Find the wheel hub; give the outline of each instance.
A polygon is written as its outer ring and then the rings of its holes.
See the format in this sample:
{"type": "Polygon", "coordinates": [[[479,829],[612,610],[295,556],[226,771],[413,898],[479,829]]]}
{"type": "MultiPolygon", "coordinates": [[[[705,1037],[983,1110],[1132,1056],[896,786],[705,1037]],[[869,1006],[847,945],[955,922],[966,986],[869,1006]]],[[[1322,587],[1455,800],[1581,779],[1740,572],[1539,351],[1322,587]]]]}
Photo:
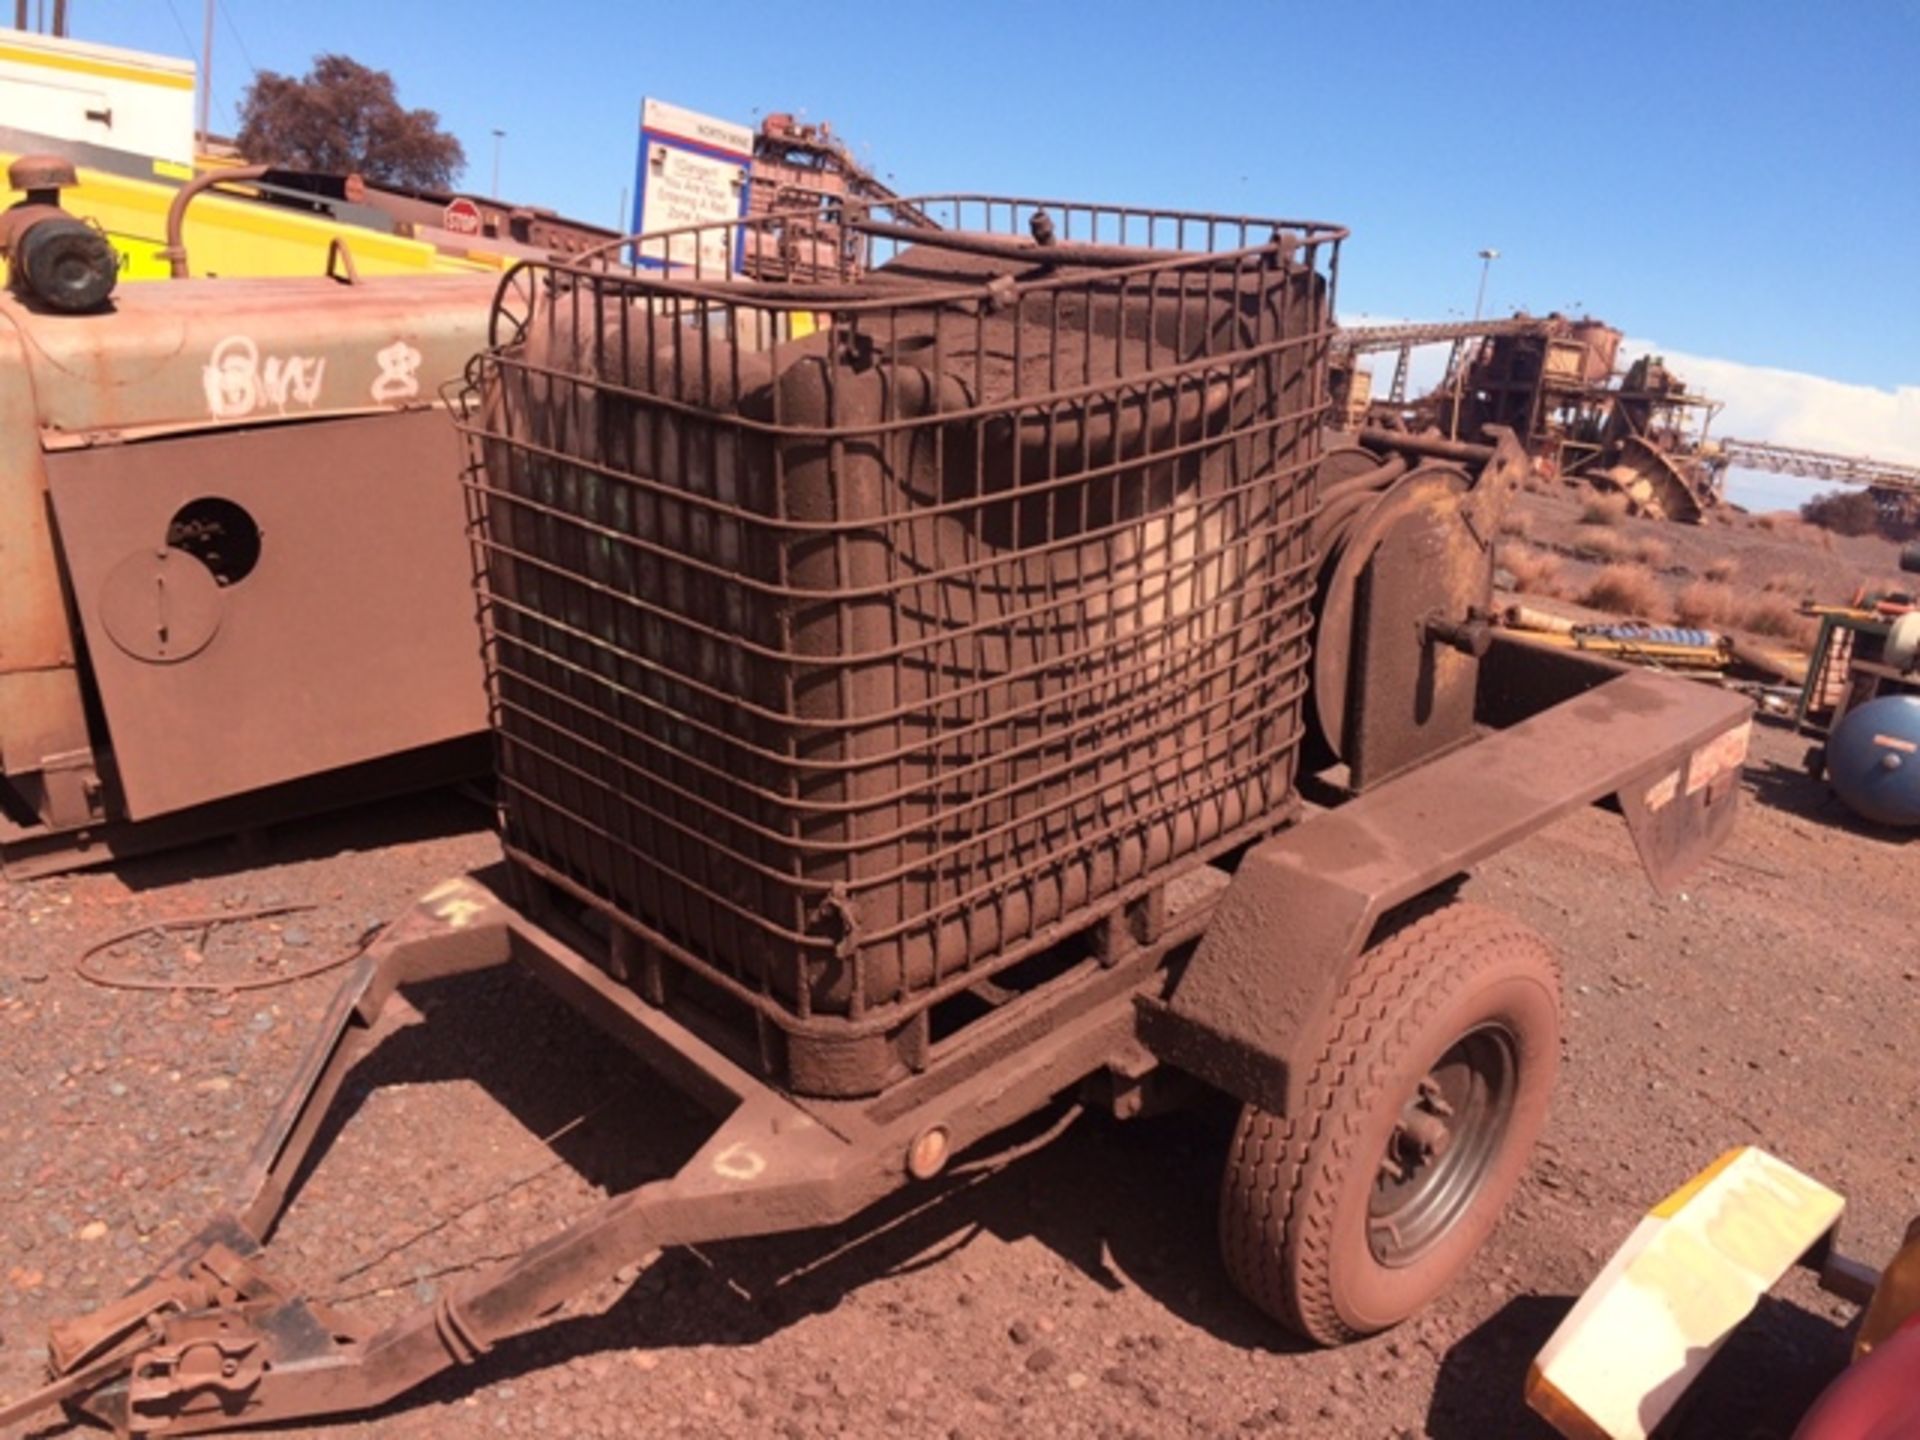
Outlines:
{"type": "Polygon", "coordinates": [[[1443,1118],[1436,1114],[1424,1112],[1416,1112],[1403,1118],[1399,1128],[1404,1148],[1408,1148],[1422,1161],[1444,1157],[1452,1141],[1452,1132],[1443,1118]]]}
{"type": "Polygon", "coordinates": [[[1421,1081],[1419,1090],[1402,1110],[1380,1162],[1381,1175],[1388,1181],[1402,1183],[1424,1166],[1445,1156],[1453,1142],[1453,1132],[1446,1119],[1454,1113],[1430,1076],[1421,1081]]]}
{"type": "Polygon", "coordinates": [[[1369,1245],[1376,1259],[1387,1265],[1410,1264],[1439,1240],[1471,1205],[1502,1147],[1517,1081],[1517,1053],[1513,1037],[1503,1026],[1486,1025],[1469,1032],[1442,1054],[1403,1104],[1382,1153],[1369,1209],[1369,1245]]]}

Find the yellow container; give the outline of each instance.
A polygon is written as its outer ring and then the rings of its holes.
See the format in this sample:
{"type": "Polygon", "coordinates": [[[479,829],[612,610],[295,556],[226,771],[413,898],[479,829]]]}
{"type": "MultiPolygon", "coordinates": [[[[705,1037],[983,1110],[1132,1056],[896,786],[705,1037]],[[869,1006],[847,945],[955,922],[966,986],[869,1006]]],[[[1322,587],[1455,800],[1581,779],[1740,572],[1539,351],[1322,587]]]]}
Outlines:
{"type": "MultiPolygon", "coordinates": [[[[289,210],[235,193],[211,191],[194,198],[186,214],[184,237],[192,276],[267,277],[324,274],[331,242],[337,237],[347,244],[360,275],[497,272],[509,262],[507,257],[479,252],[448,254],[425,242],[289,210]]],[[[98,225],[120,254],[122,281],[169,278],[165,255],[167,210],[186,175],[184,166],[156,159],[152,181],[90,168],[77,168],[78,185],[62,193],[62,205],[69,213],[98,225]]],[[[19,154],[0,151],[0,169],[12,164],[19,154]]]]}

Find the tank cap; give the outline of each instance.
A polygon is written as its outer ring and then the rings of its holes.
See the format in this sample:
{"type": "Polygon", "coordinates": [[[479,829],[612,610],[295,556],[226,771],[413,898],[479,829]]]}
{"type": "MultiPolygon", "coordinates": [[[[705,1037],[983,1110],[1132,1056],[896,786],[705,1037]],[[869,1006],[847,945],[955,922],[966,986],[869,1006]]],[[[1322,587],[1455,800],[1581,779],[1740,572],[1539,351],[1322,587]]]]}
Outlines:
{"type": "Polygon", "coordinates": [[[76,172],[71,162],[64,157],[47,154],[30,154],[17,159],[8,167],[8,183],[13,190],[26,192],[72,188],[77,184],[76,172]]]}

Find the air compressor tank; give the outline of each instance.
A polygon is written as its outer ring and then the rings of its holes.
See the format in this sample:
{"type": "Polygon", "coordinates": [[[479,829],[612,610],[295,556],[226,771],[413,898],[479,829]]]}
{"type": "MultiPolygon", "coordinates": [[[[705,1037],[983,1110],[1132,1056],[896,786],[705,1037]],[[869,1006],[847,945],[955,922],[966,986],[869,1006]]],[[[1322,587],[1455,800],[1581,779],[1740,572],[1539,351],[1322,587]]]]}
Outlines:
{"type": "Polygon", "coordinates": [[[1847,713],[1828,739],[1826,772],[1835,791],[1850,808],[1868,820],[1889,826],[1920,827],[1920,695],[1883,695],[1847,713]]]}

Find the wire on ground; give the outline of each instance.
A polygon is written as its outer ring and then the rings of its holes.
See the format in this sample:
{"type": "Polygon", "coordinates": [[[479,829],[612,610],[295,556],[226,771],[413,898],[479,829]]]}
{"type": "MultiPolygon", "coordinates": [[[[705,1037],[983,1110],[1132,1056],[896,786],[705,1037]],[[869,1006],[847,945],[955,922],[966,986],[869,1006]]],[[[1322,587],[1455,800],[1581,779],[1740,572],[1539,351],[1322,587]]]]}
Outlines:
{"type": "Polygon", "coordinates": [[[362,955],[380,927],[371,928],[350,951],[295,971],[276,975],[231,979],[176,978],[162,979],[104,974],[93,965],[94,956],[149,933],[199,929],[206,932],[223,925],[252,922],[281,915],[307,912],[319,908],[312,902],[254,907],[246,910],[214,912],[143,923],[102,939],[83,950],[75,961],[75,972],[83,981],[102,988],[142,992],[173,992],[177,991],[223,993],[260,990],[291,984],[342,967],[362,955]]]}

